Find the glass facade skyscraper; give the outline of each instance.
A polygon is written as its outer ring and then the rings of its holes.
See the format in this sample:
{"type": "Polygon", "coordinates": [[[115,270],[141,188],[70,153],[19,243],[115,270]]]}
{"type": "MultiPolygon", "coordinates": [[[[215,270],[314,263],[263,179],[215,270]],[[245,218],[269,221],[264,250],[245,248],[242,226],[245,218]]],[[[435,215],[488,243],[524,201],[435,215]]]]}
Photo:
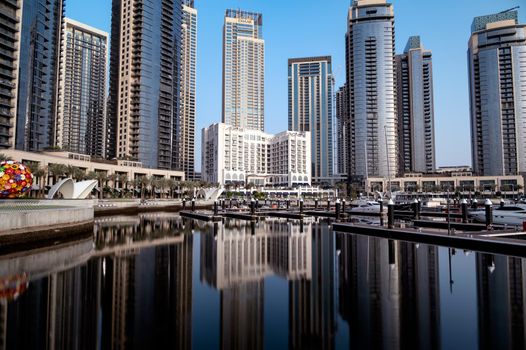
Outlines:
{"type": "Polygon", "coordinates": [[[359,181],[371,176],[389,177],[398,173],[398,146],[395,79],[395,47],[394,14],[393,6],[384,0],[354,0],[350,9],[348,19],[348,31],[346,37],[347,50],[346,54],[347,62],[347,84],[349,92],[349,122],[352,129],[348,139],[349,167],[348,174],[352,182],[359,181]]]}
{"type": "Polygon", "coordinates": [[[226,10],[223,33],[223,95],[222,118],[223,123],[237,127],[264,131],[264,42],[262,34],[262,14],[239,10],[226,10]]]}
{"type": "MultiPolygon", "coordinates": [[[[28,151],[38,151],[54,144],[54,127],[56,111],[56,98],[59,63],[59,53],[64,5],[64,0],[33,0],[17,2],[22,4],[18,77],[17,115],[15,148],[28,151]]],[[[4,1],[1,6],[7,6],[4,1]]]]}
{"type": "Polygon", "coordinates": [[[176,136],[180,104],[180,63],[182,11],[182,0],[157,0],[153,1],[139,0],[113,0],[112,13],[112,21],[110,71],[110,89],[108,105],[109,133],[109,142],[115,146],[108,156],[113,157],[112,151],[119,158],[130,158],[141,162],[148,167],[164,169],[176,169],[176,136]]]}
{"type": "Polygon", "coordinates": [[[176,145],[176,169],[184,171],[186,179],[194,179],[195,167],[195,128],[196,106],[196,72],[197,50],[197,11],[194,7],[194,0],[185,0],[183,6],[183,16],[181,32],[181,64],[180,87],[180,114],[177,120],[176,145]]]}
{"type": "Polygon", "coordinates": [[[92,155],[101,157],[105,157],[105,134],[106,128],[105,115],[106,76],[108,33],[67,18],[64,21],[63,37],[61,51],[61,60],[57,107],[57,115],[55,127],[55,145],[72,152],[92,155]]]}
{"type": "Polygon", "coordinates": [[[290,131],[309,131],[311,138],[311,160],[312,180],[316,183],[330,182],[333,174],[333,91],[334,79],[332,73],[332,64],[330,56],[318,57],[288,59],[288,127],[290,131]]]}
{"type": "Polygon", "coordinates": [[[526,25],[518,23],[518,11],[507,12],[474,18],[468,51],[468,62],[470,85],[471,128],[473,171],[480,175],[511,175],[526,174],[526,64],[526,25]]]}
{"type": "Polygon", "coordinates": [[[401,174],[410,172],[425,173],[432,173],[435,169],[434,111],[432,64],[432,52],[424,49],[419,36],[414,36],[409,39],[403,54],[396,56],[397,86],[397,103],[399,150],[399,169],[401,174]]]}

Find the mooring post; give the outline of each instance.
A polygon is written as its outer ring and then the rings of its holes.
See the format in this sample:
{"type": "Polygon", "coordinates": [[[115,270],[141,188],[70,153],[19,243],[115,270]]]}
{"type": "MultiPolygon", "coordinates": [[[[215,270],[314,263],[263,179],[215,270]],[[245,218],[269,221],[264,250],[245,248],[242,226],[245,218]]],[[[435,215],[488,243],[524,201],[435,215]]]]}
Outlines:
{"type": "Polygon", "coordinates": [[[290,199],[287,198],[286,203],[286,209],[289,210],[290,208],[290,199]]]}
{"type": "Polygon", "coordinates": [[[342,199],[342,213],[345,215],[346,200],[344,199],[342,199]]]}
{"type": "Polygon", "coordinates": [[[195,211],[195,197],[192,198],[191,209],[193,211],[195,211]]]}
{"type": "Polygon", "coordinates": [[[303,214],[303,210],[304,202],[303,198],[300,198],[299,202],[299,206],[300,214],[303,214]]]}
{"type": "Polygon", "coordinates": [[[186,200],[184,197],[182,200],[182,209],[185,210],[186,208],[186,200]]]}
{"type": "Polygon", "coordinates": [[[393,229],[394,227],[394,210],[395,206],[394,203],[391,198],[388,203],[388,227],[389,229],[393,229]]]}
{"type": "Polygon", "coordinates": [[[505,204],[505,202],[503,198],[501,198],[500,201],[500,208],[503,208],[505,204]]]}
{"type": "Polygon", "coordinates": [[[420,199],[418,199],[418,208],[419,216],[420,218],[420,214],[422,211],[422,200],[420,199]]]}
{"type": "Polygon", "coordinates": [[[491,230],[492,229],[491,227],[493,223],[492,206],[492,202],[488,199],[487,198],[484,204],[485,206],[485,212],[486,226],[487,230],[491,230]]]}
{"type": "Polygon", "coordinates": [[[339,197],[337,200],[336,198],[335,206],[335,210],[336,220],[338,221],[340,218],[340,202],[339,197]]]}
{"type": "Polygon", "coordinates": [[[382,200],[378,200],[378,202],[380,206],[379,215],[380,213],[380,225],[382,226],[384,225],[384,221],[383,212],[384,204],[382,200]]]}
{"type": "Polygon", "coordinates": [[[315,210],[319,209],[318,208],[318,198],[315,198],[314,202],[315,204],[315,210]]]}
{"type": "Polygon", "coordinates": [[[214,216],[217,216],[218,214],[218,203],[216,199],[214,202],[214,216]]]}
{"type": "Polygon", "coordinates": [[[259,201],[257,198],[255,201],[255,211],[259,211],[259,201]]]}
{"type": "Polygon", "coordinates": [[[250,204],[251,215],[254,215],[255,213],[255,202],[254,198],[252,198],[250,204]]]}
{"type": "Polygon", "coordinates": [[[415,220],[419,220],[420,219],[419,206],[418,201],[416,198],[413,203],[413,216],[415,220]]]}
{"type": "Polygon", "coordinates": [[[330,212],[331,208],[331,203],[330,198],[328,198],[327,203],[327,211],[330,212]]]}
{"type": "Polygon", "coordinates": [[[462,220],[463,223],[467,223],[468,221],[468,204],[466,200],[467,199],[462,199],[461,202],[462,220]]]}
{"type": "Polygon", "coordinates": [[[472,207],[473,209],[477,209],[478,203],[477,199],[475,198],[472,202],[472,207]]]}

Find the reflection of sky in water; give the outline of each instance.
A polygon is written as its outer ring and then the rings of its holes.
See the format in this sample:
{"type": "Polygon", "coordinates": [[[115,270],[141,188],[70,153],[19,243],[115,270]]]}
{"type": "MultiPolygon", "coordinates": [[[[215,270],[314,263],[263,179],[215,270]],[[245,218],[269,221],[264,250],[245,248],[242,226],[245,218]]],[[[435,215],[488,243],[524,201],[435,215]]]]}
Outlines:
{"type": "Polygon", "coordinates": [[[440,292],[441,302],[440,306],[442,334],[442,347],[445,349],[459,349],[476,348],[478,343],[477,332],[477,302],[475,254],[472,253],[467,256],[460,250],[456,250],[456,254],[451,256],[452,272],[453,285],[450,284],[449,265],[449,256],[447,248],[439,248],[440,274],[440,292]]]}
{"type": "Polygon", "coordinates": [[[302,228],[291,220],[270,220],[253,225],[233,220],[214,226],[185,220],[173,214],[142,214],[137,217],[104,218],[96,222],[95,250],[91,241],[62,245],[46,253],[41,251],[0,260],[0,270],[5,274],[27,273],[30,282],[27,291],[15,300],[0,300],[0,328],[8,348],[25,348],[57,341],[69,348],[84,348],[126,346],[130,348],[165,345],[175,348],[255,348],[278,349],[289,347],[342,348],[434,348],[455,349],[478,348],[480,343],[491,347],[512,348],[522,347],[525,340],[524,320],[526,287],[526,263],[520,259],[456,251],[451,257],[451,285],[448,249],[332,232],[324,222],[305,221],[302,228]]]}

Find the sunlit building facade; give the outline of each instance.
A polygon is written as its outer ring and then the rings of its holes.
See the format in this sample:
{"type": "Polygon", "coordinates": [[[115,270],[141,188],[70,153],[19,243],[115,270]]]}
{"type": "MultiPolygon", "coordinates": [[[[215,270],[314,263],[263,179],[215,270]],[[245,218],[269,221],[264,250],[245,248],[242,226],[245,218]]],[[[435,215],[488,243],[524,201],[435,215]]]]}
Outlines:
{"type": "Polygon", "coordinates": [[[468,46],[468,61],[470,93],[472,154],[473,170],[480,175],[526,175],[526,64],[526,24],[518,24],[518,11],[509,11],[501,13],[476,17],[472,25],[472,32],[468,46]]]}
{"type": "Polygon", "coordinates": [[[218,123],[202,130],[202,177],[204,181],[222,184],[239,184],[244,185],[250,183],[258,185],[278,186],[311,185],[310,152],[309,132],[295,132],[287,131],[274,135],[255,130],[236,128],[222,123],[218,123]]]}
{"type": "Polygon", "coordinates": [[[265,44],[262,33],[263,20],[261,14],[237,10],[226,10],[223,33],[223,95],[222,118],[223,123],[236,127],[264,131],[264,64],[265,44]]]}
{"type": "Polygon", "coordinates": [[[395,73],[395,46],[394,13],[393,5],[383,0],[354,0],[349,11],[348,20],[348,30],[346,35],[347,81],[349,97],[349,121],[352,129],[347,142],[347,148],[349,153],[348,174],[351,181],[361,181],[369,176],[377,176],[388,177],[398,173],[398,140],[396,106],[395,73]]]}
{"type": "Polygon", "coordinates": [[[195,9],[193,0],[185,0],[183,6],[183,16],[181,32],[182,39],[181,45],[180,108],[179,116],[177,120],[176,137],[176,161],[175,168],[185,172],[186,179],[194,179],[195,171],[195,128],[196,106],[196,74],[197,52],[197,10],[195,9]]]}

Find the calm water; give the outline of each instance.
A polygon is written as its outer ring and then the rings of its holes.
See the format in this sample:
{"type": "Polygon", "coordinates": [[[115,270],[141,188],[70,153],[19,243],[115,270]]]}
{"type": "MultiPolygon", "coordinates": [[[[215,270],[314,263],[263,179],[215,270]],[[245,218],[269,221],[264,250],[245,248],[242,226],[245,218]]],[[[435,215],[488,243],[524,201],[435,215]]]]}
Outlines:
{"type": "Polygon", "coordinates": [[[254,225],[234,220],[219,225],[201,224],[170,214],[145,214],[133,217],[124,216],[104,218],[97,220],[94,239],[56,247],[50,251],[34,252],[27,256],[0,259],[0,349],[48,348],[73,349],[169,348],[178,349],[280,349],[284,348],[393,349],[470,349],[474,348],[501,349],[525,348],[526,263],[523,259],[474,253],[332,232],[327,222],[306,222],[302,225],[284,220],[268,220],[254,225]]]}

